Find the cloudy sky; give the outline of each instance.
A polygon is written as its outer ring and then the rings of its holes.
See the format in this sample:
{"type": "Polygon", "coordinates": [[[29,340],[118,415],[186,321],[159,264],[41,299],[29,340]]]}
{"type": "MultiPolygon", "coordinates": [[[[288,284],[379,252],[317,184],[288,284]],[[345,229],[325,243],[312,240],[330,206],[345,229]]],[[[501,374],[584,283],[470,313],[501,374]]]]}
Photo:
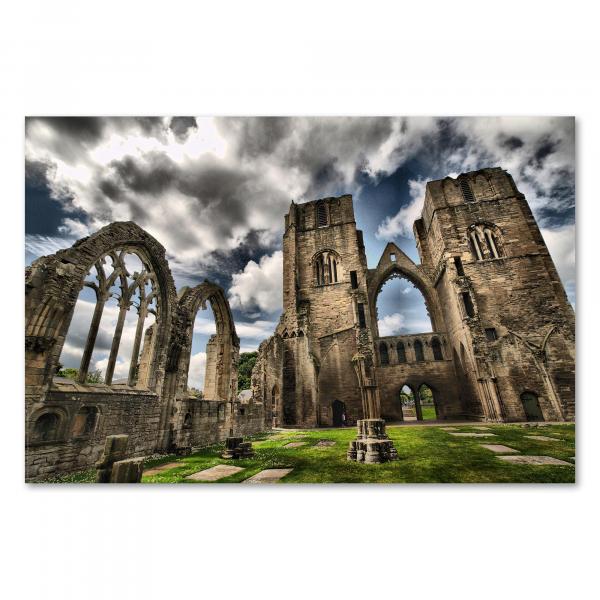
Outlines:
{"type": "MultiPolygon", "coordinates": [[[[531,205],[573,304],[575,300],[575,176],[574,121],[569,118],[245,118],[31,118],[26,120],[26,262],[59,249],[113,221],[134,220],[165,246],[178,289],[209,279],[222,285],[229,295],[243,352],[256,349],[260,341],[272,333],[281,311],[281,287],[283,218],[291,200],[299,202],[346,193],[353,193],[358,226],[363,230],[369,265],[374,267],[387,241],[393,240],[412,258],[418,261],[411,224],[420,214],[426,181],[485,167],[500,166],[509,171],[531,205]]],[[[429,330],[430,326],[419,292],[403,280],[393,280],[384,286],[378,305],[381,335],[429,330]]],[[[78,366],[94,299],[83,293],[61,361],[67,366],[78,366]]],[[[206,341],[215,328],[209,309],[197,315],[190,383],[202,388],[206,341]]],[[[92,366],[104,370],[116,315],[115,308],[108,305],[92,366]]],[[[133,316],[127,321],[115,378],[126,377],[135,321],[133,316]]]]}

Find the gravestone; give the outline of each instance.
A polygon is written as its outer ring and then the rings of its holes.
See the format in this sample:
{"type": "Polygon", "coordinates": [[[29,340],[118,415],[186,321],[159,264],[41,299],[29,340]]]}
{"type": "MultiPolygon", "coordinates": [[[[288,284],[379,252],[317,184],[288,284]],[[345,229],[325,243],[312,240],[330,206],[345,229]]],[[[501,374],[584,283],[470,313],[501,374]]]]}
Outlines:
{"type": "Polygon", "coordinates": [[[244,470],[244,468],[232,465],[227,465],[221,464],[195,473],[186,477],[186,479],[197,481],[204,481],[208,482],[213,481],[217,481],[224,478],[244,470]]]}
{"type": "Polygon", "coordinates": [[[105,446],[101,458],[96,462],[95,466],[97,471],[96,478],[96,483],[110,483],[113,464],[126,458],[126,454],[129,436],[124,434],[122,435],[112,435],[106,437],[105,446]]]}

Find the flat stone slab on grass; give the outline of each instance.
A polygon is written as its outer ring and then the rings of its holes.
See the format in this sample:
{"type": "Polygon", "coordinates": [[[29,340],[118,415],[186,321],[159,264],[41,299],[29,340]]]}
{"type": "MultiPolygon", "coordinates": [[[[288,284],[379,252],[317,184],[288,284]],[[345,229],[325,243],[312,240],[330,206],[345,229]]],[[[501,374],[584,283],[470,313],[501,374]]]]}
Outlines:
{"type": "Polygon", "coordinates": [[[504,461],[512,463],[521,464],[544,465],[558,465],[573,466],[573,464],[562,460],[547,456],[532,456],[524,455],[516,456],[498,456],[497,458],[504,461]]]}
{"type": "Polygon", "coordinates": [[[315,443],[315,447],[330,447],[336,445],[336,442],[332,440],[319,440],[319,441],[316,445],[315,443]]]}
{"type": "Polygon", "coordinates": [[[176,462],[172,462],[157,466],[156,466],[144,471],[143,474],[145,476],[152,476],[160,473],[167,470],[178,467],[182,466],[186,463],[176,462]]]}
{"type": "Polygon", "coordinates": [[[186,477],[186,479],[197,481],[216,481],[244,470],[244,468],[232,465],[220,464],[210,468],[200,471],[186,477]]]}
{"type": "Polygon", "coordinates": [[[474,426],[473,429],[484,431],[488,431],[490,430],[489,427],[483,426],[474,426]]]}
{"type": "Polygon", "coordinates": [[[443,427],[443,430],[446,431],[458,431],[458,429],[457,427],[453,427],[449,426],[451,427],[443,427]]]}
{"type": "Polygon", "coordinates": [[[562,441],[561,439],[540,435],[525,435],[524,437],[528,439],[534,440],[545,441],[562,441]]]}
{"type": "Polygon", "coordinates": [[[451,435],[459,437],[471,437],[475,438],[484,437],[498,437],[494,434],[490,433],[454,433],[451,432],[450,435],[451,435]]]}
{"type": "Polygon", "coordinates": [[[294,448],[306,445],[308,443],[306,442],[291,442],[286,444],[282,447],[287,448],[294,448]]]}
{"type": "Polygon", "coordinates": [[[515,453],[519,453],[519,451],[513,448],[504,445],[498,444],[481,444],[482,447],[487,449],[495,453],[502,454],[515,453]]]}
{"type": "Polygon", "coordinates": [[[243,481],[244,484],[252,484],[275,483],[288,474],[294,469],[288,468],[286,469],[266,469],[262,471],[243,481]]]}

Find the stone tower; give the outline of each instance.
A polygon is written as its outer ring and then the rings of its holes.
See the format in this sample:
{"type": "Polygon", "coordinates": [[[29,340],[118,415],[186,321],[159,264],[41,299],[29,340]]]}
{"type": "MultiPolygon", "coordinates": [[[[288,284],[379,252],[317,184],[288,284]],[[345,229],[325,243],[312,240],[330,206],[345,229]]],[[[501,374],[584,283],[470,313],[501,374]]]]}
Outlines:
{"type": "Polygon", "coordinates": [[[570,420],[574,418],[575,394],[575,317],[554,264],[524,195],[519,192],[511,176],[501,168],[491,168],[427,183],[422,217],[413,224],[422,265],[430,272],[442,312],[457,375],[464,416],[488,420],[570,420]]]}
{"type": "Polygon", "coordinates": [[[351,367],[351,359],[363,345],[370,352],[372,347],[368,325],[370,317],[366,286],[366,259],[361,233],[356,227],[351,195],[335,198],[327,198],[299,205],[292,203],[289,212],[285,217],[285,232],[283,238],[283,295],[284,311],[276,333],[281,336],[283,373],[281,385],[281,425],[319,426],[354,422],[361,417],[361,394],[351,367]]]}

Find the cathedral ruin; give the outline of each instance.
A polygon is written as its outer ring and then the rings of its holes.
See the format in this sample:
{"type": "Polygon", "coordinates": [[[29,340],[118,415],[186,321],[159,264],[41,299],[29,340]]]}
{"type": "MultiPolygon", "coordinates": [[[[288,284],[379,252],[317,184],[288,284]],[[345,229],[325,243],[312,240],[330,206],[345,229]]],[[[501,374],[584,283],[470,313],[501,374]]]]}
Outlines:
{"type": "Polygon", "coordinates": [[[420,390],[425,384],[431,391],[437,419],[491,421],[566,421],[575,419],[575,315],[525,197],[518,190],[511,176],[499,167],[428,182],[422,215],[413,225],[421,264],[415,264],[399,247],[389,242],[375,268],[368,268],[361,231],[356,226],[351,195],[290,205],[283,237],[283,313],[274,334],[260,345],[249,401],[237,399],[239,343],[229,304],[222,288],[209,282],[177,292],[162,245],[134,223],[113,223],[67,249],[34,261],[26,270],[26,478],[32,481],[91,467],[101,455],[107,435],[129,435],[128,456],[185,451],[225,440],[230,435],[244,436],[276,427],[325,427],[359,424],[359,435],[380,439],[384,453],[395,453],[385,439],[385,422],[406,419],[399,392],[406,387],[413,392],[417,420],[422,418],[420,390]],[[376,302],[383,285],[394,276],[408,279],[423,295],[434,331],[408,335],[379,336],[376,302]],[[56,377],[65,340],[81,290],[92,291],[96,300],[76,382],[56,377]],[[198,310],[209,302],[215,315],[216,333],[208,343],[204,397],[194,396],[188,385],[194,319],[198,310]],[[103,382],[88,382],[88,373],[102,315],[109,297],[118,299],[118,317],[103,382]],[[128,377],[123,381],[112,381],[125,318],[133,307],[138,316],[128,377]],[[126,257],[134,255],[140,270],[127,268],[126,257]]]}

